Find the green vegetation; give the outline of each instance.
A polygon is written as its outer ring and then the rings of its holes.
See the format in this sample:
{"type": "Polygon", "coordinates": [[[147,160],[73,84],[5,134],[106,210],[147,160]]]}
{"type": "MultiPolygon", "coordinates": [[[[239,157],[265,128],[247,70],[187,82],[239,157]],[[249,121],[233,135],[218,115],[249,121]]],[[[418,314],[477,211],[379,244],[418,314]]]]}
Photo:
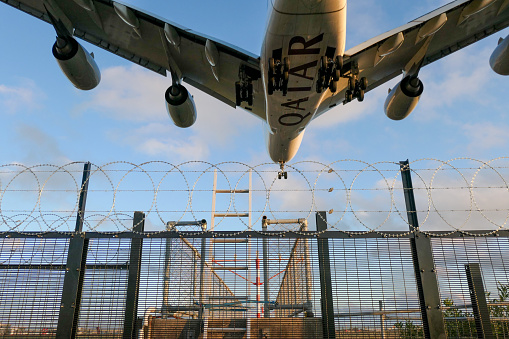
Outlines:
{"type": "MultiPolygon", "coordinates": [[[[473,314],[460,308],[456,308],[453,299],[446,299],[442,301],[445,309],[443,312],[447,335],[448,338],[471,338],[477,336],[476,328],[473,314]]],[[[491,304],[489,308],[493,333],[498,338],[509,338],[509,305],[505,305],[509,300],[509,284],[502,284],[497,281],[497,286],[498,294],[497,298],[491,299],[491,293],[487,291],[486,296],[487,301],[491,304]],[[503,305],[492,305],[500,303],[503,305]]],[[[401,338],[415,338],[424,337],[422,326],[414,324],[414,322],[407,320],[405,323],[401,322],[396,323],[395,326],[401,338]]]]}

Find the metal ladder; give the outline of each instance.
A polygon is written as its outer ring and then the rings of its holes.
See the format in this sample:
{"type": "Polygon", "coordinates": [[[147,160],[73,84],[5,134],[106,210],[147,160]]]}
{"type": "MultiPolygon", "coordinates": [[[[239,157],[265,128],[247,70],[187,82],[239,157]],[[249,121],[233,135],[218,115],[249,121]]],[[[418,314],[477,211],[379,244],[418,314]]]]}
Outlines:
{"type": "MultiPolygon", "coordinates": [[[[210,265],[214,271],[242,271],[247,272],[247,296],[218,297],[209,295],[207,300],[251,300],[251,289],[250,285],[251,277],[249,266],[251,259],[251,246],[249,238],[243,239],[225,239],[211,238],[209,246],[209,256],[211,261],[210,265]],[[247,265],[243,266],[239,266],[236,262],[233,266],[216,266],[214,260],[214,244],[246,244],[247,248],[247,265]]],[[[248,189],[241,189],[225,190],[217,189],[217,169],[215,169],[213,178],[212,201],[210,231],[214,231],[216,218],[228,218],[232,217],[243,218],[247,218],[248,231],[252,229],[252,221],[251,217],[252,207],[252,170],[249,171],[249,185],[248,189]],[[220,213],[216,212],[216,194],[248,194],[248,213],[220,213]]],[[[250,339],[250,318],[248,309],[246,320],[246,327],[221,327],[217,328],[209,327],[209,317],[205,313],[203,320],[204,325],[203,332],[203,339],[207,339],[208,332],[235,333],[246,333],[246,338],[250,339]]],[[[257,303],[257,310],[260,306],[257,303]]]]}

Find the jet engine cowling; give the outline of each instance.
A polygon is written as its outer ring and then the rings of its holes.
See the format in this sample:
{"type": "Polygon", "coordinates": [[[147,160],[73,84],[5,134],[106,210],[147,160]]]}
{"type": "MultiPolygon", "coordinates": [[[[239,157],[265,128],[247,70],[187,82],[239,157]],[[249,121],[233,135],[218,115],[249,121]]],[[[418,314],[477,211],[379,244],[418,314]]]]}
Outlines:
{"type": "Polygon", "coordinates": [[[490,58],[490,65],[493,70],[497,73],[501,75],[505,75],[505,76],[509,75],[509,34],[505,39],[501,39],[497,47],[493,53],[490,58]]]}
{"type": "Polygon", "coordinates": [[[90,90],[94,88],[99,84],[101,77],[99,69],[92,55],[87,52],[85,48],[80,45],[74,38],[70,37],[65,39],[61,38],[57,38],[57,40],[53,46],[52,51],[54,56],[63,72],[76,88],[83,90],[90,90]]]}
{"type": "Polygon", "coordinates": [[[407,117],[411,113],[418,103],[421,95],[424,89],[423,83],[416,77],[407,76],[394,88],[390,92],[384,104],[386,116],[393,120],[401,120],[407,117]]]}
{"type": "Polygon", "coordinates": [[[197,113],[194,101],[192,97],[184,86],[179,84],[177,85],[173,85],[167,89],[165,95],[166,105],[168,113],[176,126],[183,128],[191,127],[195,122],[197,118],[197,113]]]}

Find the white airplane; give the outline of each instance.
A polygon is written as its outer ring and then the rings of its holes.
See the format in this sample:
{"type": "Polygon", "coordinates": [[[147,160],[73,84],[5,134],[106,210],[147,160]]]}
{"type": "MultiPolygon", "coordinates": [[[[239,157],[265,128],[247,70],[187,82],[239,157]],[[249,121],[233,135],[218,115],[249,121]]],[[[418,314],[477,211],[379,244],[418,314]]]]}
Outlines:
{"type": "MultiPolygon", "coordinates": [[[[347,104],[353,100],[363,101],[366,93],[393,78],[402,75],[402,80],[390,91],[385,104],[385,113],[390,119],[401,120],[408,116],[418,103],[424,87],[418,76],[422,67],[509,26],[509,0],[456,0],[407,24],[373,38],[345,52],[347,0],[271,0],[267,29],[260,56],[253,55],[246,51],[119,2],[108,0],[0,0],[5,3],[54,25],[57,36],[52,52],[65,75],[78,88],[86,91],[94,88],[100,83],[100,72],[93,58],[74,38],[79,38],[118,55],[164,76],[171,74],[172,84],[164,94],[168,112],[176,126],[186,128],[196,121],[197,115],[193,98],[181,82],[185,82],[233,107],[241,107],[266,122],[266,138],[269,155],[273,161],[281,164],[280,178],[287,176],[283,165],[294,157],[301,143],[305,129],[312,120],[338,105],[347,104]]],[[[490,59],[492,70],[503,75],[509,75],[509,36],[500,40],[490,59]]]]}

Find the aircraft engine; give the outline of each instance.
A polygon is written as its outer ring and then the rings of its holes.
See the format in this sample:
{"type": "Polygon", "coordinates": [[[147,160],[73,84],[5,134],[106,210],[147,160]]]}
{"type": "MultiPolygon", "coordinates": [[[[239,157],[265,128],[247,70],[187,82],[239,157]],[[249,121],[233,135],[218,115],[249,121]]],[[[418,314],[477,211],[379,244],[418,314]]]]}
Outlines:
{"type": "Polygon", "coordinates": [[[69,80],[71,81],[76,88],[83,90],[90,90],[94,88],[99,84],[101,77],[99,69],[92,55],[87,52],[75,39],[71,37],[64,39],[58,37],[56,42],[53,46],[52,51],[61,69],[69,80]]]}
{"type": "Polygon", "coordinates": [[[509,75],[509,35],[504,39],[500,39],[499,43],[497,47],[493,53],[490,58],[490,65],[493,70],[497,73],[501,75],[509,75]]]}
{"type": "Polygon", "coordinates": [[[166,104],[168,113],[176,126],[183,128],[191,127],[195,122],[197,118],[197,114],[195,104],[193,98],[189,93],[185,87],[179,84],[180,85],[173,85],[167,89],[165,96],[166,104]]]}
{"type": "Polygon", "coordinates": [[[393,120],[401,120],[407,117],[413,110],[416,106],[424,89],[423,83],[416,77],[407,76],[394,88],[390,92],[384,104],[386,116],[393,120]]]}

